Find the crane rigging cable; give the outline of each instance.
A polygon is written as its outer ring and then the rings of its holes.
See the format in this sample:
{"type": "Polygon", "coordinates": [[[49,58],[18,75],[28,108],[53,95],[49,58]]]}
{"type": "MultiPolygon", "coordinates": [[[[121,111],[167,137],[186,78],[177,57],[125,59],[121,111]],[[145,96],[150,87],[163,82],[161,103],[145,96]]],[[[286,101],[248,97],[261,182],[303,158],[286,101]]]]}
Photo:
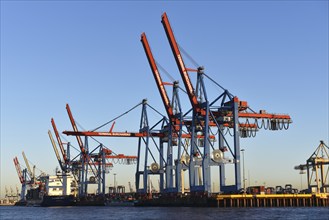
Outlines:
{"type": "Polygon", "coordinates": [[[161,69],[161,72],[164,72],[166,76],[170,79],[171,82],[174,82],[175,80],[171,74],[167,71],[165,71],[167,70],[163,67],[155,60],[156,65],[160,68],[158,69],[161,69]]]}
{"type": "MultiPolygon", "coordinates": [[[[61,139],[63,139],[67,142],[66,143],[70,142],[65,138],[66,137],[61,134],[60,135],[61,139]]],[[[75,147],[71,144],[70,143],[70,147],[71,147],[77,151],[80,152],[80,149],[79,149],[75,147]]]]}
{"type": "Polygon", "coordinates": [[[33,167],[41,173],[47,173],[45,172],[44,171],[39,169],[36,165],[29,160],[27,159],[28,162],[32,165],[33,165],[33,167]]]}
{"type": "MultiPolygon", "coordinates": [[[[99,144],[105,146],[103,147],[110,149],[107,147],[102,143],[95,138],[91,136],[89,137],[99,144]]],[[[80,128],[83,130],[86,130],[82,125],[75,120],[74,119],[75,122],[78,126],[80,128]]],[[[117,155],[116,153],[111,150],[112,152],[112,154],[117,155]]],[[[79,150],[75,149],[78,151],[81,151],[79,150]]]]}
{"type": "Polygon", "coordinates": [[[136,108],[143,103],[141,102],[139,103],[127,111],[123,113],[111,120],[96,128],[91,131],[95,131],[101,128],[114,121],[123,116],[127,114],[136,108]]]}
{"type": "MultiPolygon", "coordinates": [[[[179,48],[183,54],[185,54],[188,59],[193,63],[196,68],[198,68],[201,66],[184,50],[183,46],[182,48],[177,42],[179,48]]],[[[226,92],[230,97],[231,98],[235,97],[228,91],[228,90],[223,87],[210,77],[204,73],[202,74],[204,75],[211,81],[216,85],[226,92]]],[[[185,90],[184,92],[186,93],[185,90]]]]}
{"type": "Polygon", "coordinates": [[[81,130],[86,130],[82,125],[78,123],[79,122],[74,119],[75,122],[81,130]]]}
{"type": "Polygon", "coordinates": [[[196,68],[200,67],[200,66],[192,57],[192,56],[187,53],[182,46],[181,46],[177,43],[178,46],[180,50],[193,64],[196,68]]]}

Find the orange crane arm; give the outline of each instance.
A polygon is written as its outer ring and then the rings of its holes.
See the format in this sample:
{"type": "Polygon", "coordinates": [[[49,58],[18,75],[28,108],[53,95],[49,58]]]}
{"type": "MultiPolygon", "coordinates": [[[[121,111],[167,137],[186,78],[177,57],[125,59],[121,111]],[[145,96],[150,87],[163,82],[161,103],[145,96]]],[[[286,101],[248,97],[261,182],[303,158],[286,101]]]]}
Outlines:
{"type": "Polygon", "coordinates": [[[288,115],[280,114],[276,114],[260,113],[249,113],[239,112],[238,114],[240,118],[256,118],[273,119],[280,119],[291,120],[291,117],[288,115]]]}
{"type": "MultiPolygon", "coordinates": [[[[83,164],[86,165],[92,166],[103,165],[103,164],[107,166],[113,166],[113,163],[104,163],[96,161],[92,162],[94,161],[90,161],[88,162],[84,162],[83,164]]],[[[83,163],[80,162],[82,161],[75,161],[74,160],[73,165],[80,165],[83,163]]]]}
{"type": "Polygon", "coordinates": [[[166,13],[165,12],[162,16],[162,23],[163,25],[168,39],[174,56],[178,67],[186,89],[192,106],[194,110],[199,111],[200,111],[199,104],[193,88],[193,86],[189,77],[188,72],[189,69],[186,68],[181,55],[178,45],[176,41],[168,18],[166,13]]]}
{"type": "Polygon", "coordinates": [[[17,158],[16,156],[13,160],[15,165],[16,170],[19,178],[21,184],[22,182],[22,185],[25,181],[23,176],[22,173],[19,163],[17,158]]]}
{"type": "MultiPolygon", "coordinates": [[[[135,132],[104,132],[86,131],[64,131],[63,134],[74,136],[100,136],[119,137],[145,137],[147,136],[147,132],[143,133],[135,132]]],[[[149,135],[156,137],[164,137],[164,134],[158,133],[152,133],[149,135]]]]}
{"type": "MultiPolygon", "coordinates": [[[[148,136],[147,132],[140,133],[138,132],[104,132],[86,131],[63,131],[63,134],[65,134],[69,136],[94,136],[113,137],[146,137],[148,136]]],[[[165,137],[165,134],[161,133],[150,133],[150,136],[155,137],[160,137],[158,138],[165,137]]],[[[191,138],[191,135],[189,134],[182,134],[182,138],[191,138]]],[[[209,136],[210,139],[214,139],[216,137],[212,135],[209,136]]],[[[197,135],[198,138],[202,138],[205,136],[199,135],[197,135]]],[[[177,135],[173,134],[174,137],[177,135]]]]}
{"type": "Polygon", "coordinates": [[[166,110],[167,112],[168,118],[169,116],[170,121],[173,121],[174,120],[174,116],[172,107],[165,88],[164,85],[164,84],[160,75],[150,47],[145,33],[142,33],[141,37],[141,41],[151,68],[152,72],[154,77],[160,94],[166,110]]]}
{"type": "MultiPolygon", "coordinates": [[[[55,135],[61,151],[64,161],[65,163],[67,160],[67,156],[64,149],[63,144],[60,138],[55,122],[53,118],[51,118],[51,122],[55,135]]],[[[57,148],[56,149],[57,151],[57,148]]]]}
{"type": "MultiPolygon", "coordinates": [[[[73,129],[76,132],[78,132],[78,130],[72,114],[70,108],[68,104],[66,104],[67,113],[68,113],[73,129]]],[[[76,136],[77,141],[79,145],[81,152],[83,156],[86,156],[86,151],[83,145],[83,143],[80,136],[76,136]]]]}
{"type": "Polygon", "coordinates": [[[136,159],[139,157],[135,156],[128,156],[123,154],[119,154],[117,155],[106,155],[105,157],[109,159],[136,159]]]}
{"type": "MultiPolygon", "coordinates": [[[[245,101],[241,101],[237,98],[239,97],[234,97],[234,100],[239,103],[238,106],[239,110],[238,114],[239,118],[245,118],[264,119],[276,119],[287,120],[291,120],[291,118],[289,115],[283,114],[273,114],[265,112],[265,110],[258,111],[260,112],[258,113],[244,111],[248,109],[248,103],[245,101]]],[[[211,112],[216,116],[223,116],[221,112],[215,111],[211,112]]],[[[232,117],[232,112],[228,112],[225,116],[230,117],[232,117]]],[[[226,105],[230,103],[231,102],[228,102],[223,105],[226,105]]]]}

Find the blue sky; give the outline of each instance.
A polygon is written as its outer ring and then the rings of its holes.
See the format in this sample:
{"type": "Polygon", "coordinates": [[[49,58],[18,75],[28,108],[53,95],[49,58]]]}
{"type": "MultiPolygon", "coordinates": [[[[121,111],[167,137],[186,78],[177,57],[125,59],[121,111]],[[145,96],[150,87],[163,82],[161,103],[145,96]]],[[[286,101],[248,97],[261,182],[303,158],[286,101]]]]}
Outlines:
{"type": "MultiPolygon", "coordinates": [[[[12,160],[16,155],[23,166],[22,150],[37,168],[51,174],[58,164],[46,131],[51,128],[50,120],[53,116],[59,130],[72,130],[64,105],[69,102],[75,118],[85,129],[92,129],[110,120],[138,103],[144,98],[148,99],[149,104],[166,114],[140,41],[140,34],[145,31],[155,58],[175,79],[181,80],[161,23],[161,13],[167,12],[178,43],[201,65],[205,66],[205,72],[232,93],[248,103],[251,108],[257,111],[263,109],[273,113],[286,113],[292,117],[293,123],[288,131],[273,132],[261,130],[254,139],[241,139],[241,145],[245,150],[245,166],[249,173],[251,184],[281,185],[291,183],[300,188],[300,176],[293,166],[305,162],[323,139],[328,146],[328,1],[189,1],[170,2],[128,1],[52,1],[48,2],[34,1],[1,1],[1,195],[4,196],[4,187],[20,185],[12,160]]],[[[136,154],[137,140],[113,139],[100,139],[117,153],[136,154]]],[[[140,113],[137,109],[114,127],[118,131],[137,131],[140,113]]],[[[134,179],[123,173],[134,173],[135,167],[114,167],[119,183],[126,184],[134,179]]],[[[215,97],[220,91],[211,85],[207,89],[209,96],[215,97]]],[[[187,97],[181,92],[184,111],[190,109],[187,97]]],[[[66,137],[73,145],[78,146],[74,138],[66,137]]],[[[164,81],[171,80],[163,74],[164,81]]],[[[186,59],[187,66],[193,67],[186,59]]]]}

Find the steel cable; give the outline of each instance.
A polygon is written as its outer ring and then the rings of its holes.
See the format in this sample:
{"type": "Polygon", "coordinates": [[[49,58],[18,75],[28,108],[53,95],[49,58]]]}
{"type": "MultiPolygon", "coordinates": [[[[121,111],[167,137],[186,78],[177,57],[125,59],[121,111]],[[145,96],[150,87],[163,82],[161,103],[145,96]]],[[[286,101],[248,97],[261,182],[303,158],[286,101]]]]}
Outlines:
{"type": "Polygon", "coordinates": [[[155,61],[156,65],[160,68],[158,69],[161,69],[161,72],[164,72],[167,77],[172,81],[170,82],[174,82],[175,80],[172,76],[167,70],[166,72],[166,69],[161,66],[157,61],[155,61]]]}
{"type": "Polygon", "coordinates": [[[177,44],[179,48],[182,52],[185,56],[186,54],[186,56],[193,64],[193,65],[197,68],[201,66],[192,58],[193,57],[189,55],[184,49],[184,48],[177,43],[177,44]]]}
{"type": "Polygon", "coordinates": [[[96,128],[91,131],[95,131],[101,128],[114,121],[123,116],[127,114],[136,108],[143,103],[141,102],[139,103],[132,108],[127,111],[123,113],[111,120],[96,128]]]}

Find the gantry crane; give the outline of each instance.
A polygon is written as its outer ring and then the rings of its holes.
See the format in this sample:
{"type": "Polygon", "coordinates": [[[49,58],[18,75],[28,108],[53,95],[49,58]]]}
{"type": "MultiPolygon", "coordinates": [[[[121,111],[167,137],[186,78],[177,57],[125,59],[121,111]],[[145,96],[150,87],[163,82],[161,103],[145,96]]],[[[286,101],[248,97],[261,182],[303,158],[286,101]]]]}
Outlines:
{"type": "MultiPolygon", "coordinates": [[[[141,37],[141,41],[144,49],[155,80],[161,97],[166,111],[169,119],[169,125],[165,127],[167,131],[163,130],[163,132],[168,132],[167,145],[167,163],[165,168],[166,172],[166,192],[174,191],[179,192],[185,191],[181,181],[183,166],[184,165],[181,160],[182,154],[182,134],[183,128],[182,111],[179,97],[178,92],[178,81],[171,83],[167,83],[163,82],[156,63],[154,58],[150,47],[145,33],[142,33],[141,37]],[[174,171],[175,167],[173,163],[173,146],[176,145],[178,150],[177,157],[178,158],[176,166],[175,174],[176,180],[175,178],[176,187],[174,187],[174,179],[173,181],[174,171]],[[172,102],[169,98],[164,85],[173,85],[173,91],[172,102]]],[[[164,190],[163,189],[163,179],[160,175],[160,191],[164,190]]]]}
{"type": "MultiPolygon", "coordinates": [[[[79,185],[80,183],[79,192],[80,197],[86,196],[87,192],[87,188],[88,184],[98,184],[98,193],[105,196],[105,175],[108,171],[108,168],[113,166],[113,164],[105,161],[111,159],[115,159],[124,160],[127,164],[131,164],[138,158],[135,156],[129,156],[121,154],[114,155],[112,151],[101,144],[96,148],[89,152],[88,141],[88,136],[96,136],[94,135],[75,135],[80,148],[81,154],[80,161],[76,162],[72,162],[72,164],[76,164],[80,167],[79,172],[79,185]],[[94,175],[88,179],[88,167],[90,168],[94,175]],[[85,136],[85,145],[82,141],[80,136],[85,136]],[[99,149],[99,153],[95,153],[97,149],[99,149]]],[[[74,119],[70,108],[68,104],[66,106],[67,112],[69,117],[75,134],[79,134],[79,132],[74,119]]],[[[110,131],[112,134],[112,131],[114,124],[113,124],[110,131]]]]}
{"type": "MultiPolygon", "coordinates": [[[[75,136],[80,139],[80,141],[78,140],[80,147],[82,153],[83,145],[80,136],[85,136],[87,144],[87,137],[99,136],[116,137],[135,137],[139,139],[138,156],[112,155],[107,155],[106,157],[114,159],[115,158],[123,159],[127,159],[130,161],[135,160],[140,157],[142,146],[145,145],[145,163],[142,170],[140,167],[140,160],[137,161],[136,174],[136,188],[138,191],[140,185],[139,184],[140,175],[144,176],[143,177],[143,189],[140,189],[146,192],[147,188],[147,175],[152,172],[147,168],[147,160],[149,151],[148,148],[149,139],[150,135],[158,137],[160,133],[154,132],[150,132],[147,119],[146,107],[147,101],[146,103],[146,99],[143,103],[142,117],[140,127],[140,132],[113,132],[113,127],[107,132],[85,131],[78,131],[75,125],[73,117],[68,105],[67,106],[68,111],[70,118],[74,131],[64,131],[63,133],[67,135],[71,135],[75,136]]],[[[102,153],[103,157],[105,160],[105,154],[102,153]]],[[[99,145],[102,147],[104,145],[99,145]]],[[[162,158],[159,159],[162,160],[162,158]]],[[[104,152],[106,151],[101,151],[104,152]]]]}
{"type": "MultiPolygon", "coordinates": [[[[234,150],[230,150],[234,158],[235,170],[235,184],[229,187],[225,187],[225,177],[224,166],[220,164],[221,174],[221,191],[236,191],[241,188],[240,151],[240,133],[245,135],[245,131],[252,129],[256,130],[257,119],[269,119],[271,129],[275,130],[279,129],[280,119],[282,128],[285,122],[288,126],[291,120],[289,115],[281,115],[269,114],[262,112],[258,113],[252,112],[246,112],[248,105],[246,101],[241,101],[226,90],[212,102],[209,102],[204,81],[204,67],[199,67],[196,69],[186,68],[178,45],[175,38],[166,13],[162,14],[162,22],[177,65],[186,90],[192,107],[191,146],[189,173],[190,181],[190,187],[191,191],[200,191],[211,192],[210,166],[213,165],[210,150],[212,146],[210,142],[206,140],[209,134],[210,126],[215,125],[219,131],[219,150],[225,149],[224,142],[228,144],[222,132],[223,126],[229,122],[229,127],[233,128],[233,136],[234,150]],[[197,181],[196,174],[198,162],[201,158],[202,174],[203,178],[201,183],[197,181]],[[197,72],[197,76],[196,89],[194,89],[189,76],[188,71],[192,71],[197,72]],[[200,130],[205,137],[204,141],[198,146],[195,136],[200,130]],[[239,118],[248,118],[255,119],[255,123],[250,123],[240,124],[239,118]],[[194,156],[197,152],[199,147],[203,148],[203,155],[198,158],[194,156]],[[220,106],[216,107],[213,105],[221,99],[220,106]],[[229,100],[225,100],[226,96],[229,100]]],[[[213,156],[218,155],[219,151],[213,150],[213,156]]]]}
{"type": "Polygon", "coordinates": [[[174,99],[179,100],[178,95],[174,97],[171,103],[164,87],[164,83],[161,78],[146,38],[146,34],[142,34],[141,40],[160,93],[169,121],[165,117],[151,127],[148,120],[146,108],[148,106],[147,101],[143,100],[139,132],[113,132],[111,127],[110,132],[88,131],[79,131],[73,126],[74,131],[63,131],[67,135],[81,136],[138,137],[138,157],[136,173],[136,188],[137,192],[147,193],[148,175],[160,174],[160,192],[171,191],[180,192],[181,184],[178,176],[184,164],[188,166],[190,189],[192,193],[196,192],[211,193],[211,166],[220,166],[220,190],[224,192],[233,191],[238,191],[241,187],[240,150],[240,137],[254,136],[257,130],[262,128],[272,130],[287,129],[292,121],[289,115],[268,114],[264,111],[256,112],[251,109],[246,101],[242,101],[221,86],[204,73],[204,68],[200,66],[196,69],[186,68],[183,58],[173,33],[166,12],[162,16],[162,22],[188,96],[192,109],[182,115],[180,104],[176,101],[179,110],[174,113],[174,99]],[[212,101],[208,100],[205,82],[205,77],[225,91],[212,101]],[[227,186],[225,182],[225,165],[230,162],[234,164],[234,185],[227,186]],[[149,166],[148,156],[155,160],[150,148],[151,140],[156,146],[156,150],[159,154],[159,164],[154,163],[149,166]],[[197,73],[196,89],[194,89],[188,73],[192,71],[197,73]],[[175,160],[172,156],[172,148],[177,141],[179,153],[175,160]],[[182,163],[181,156],[189,146],[189,159],[182,163]],[[140,170],[141,160],[141,147],[145,148],[144,165],[140,170]],[[233,132],[231,142],[225,134],[224,130],[233,132]],[[223,155],[227,149],[234,159],[228,159],[223,155]],[[218,147],[214,142],[214,133],[218,133],[218,147]],[[167,143],[167,157],[164,156],[164,143],[167,143]],[[140,189],[140,175],[143,179],[143,187],[140,189]],[[183,139],[187,140],[188,146],[182,146],[183,139]],[[166,187],[164,188],[163,183],[164,173],[166,178],[166,187]],[[162,123],[160,131],[154,128],[162,123]],[[152,139],[159,138],[159,145],[152,139]],[[176,179],[174,185],[173,173],[176,179]]]}
{"type": "MultiPolygon", "coordinates": [[[[79,185],[80,183],[79,192],[79,196],[82,197],[86,195],[87,193],[88,187],[88,183],[95,183],[95,181],[89,181],[88,178],[88,168],[89,166],[94,176],[96,176],[95,168],[96,170],[96,168],[94,163],[90,163],[90,158],[88,150],[88,143],[86,138],[85,145],[85,147],[80,136],[76,136],[77,141],[80,148],[81,153],[80,160],[81,169],[79,171],[79,185]]],[[[72,126],[74,131],[78,133],[78,129],[77,127],[74,119],[69,106],[70,105],[66,104],[66,109],[72,126]]],[[[90,179],[94,180],[94,177],[90,179]]]]}
{"type": "MultiPolygon", "coordinates": [[[[168,162],[164,155],[164,143],[168,142],[168,138],[177,138],[177,134],[173,132],[172,137],[169,137],[167,129],[159,131],[158,129],[154,129],[157,125],[162,124],[160,128],[164,128],[167,124],[165,118],[163,118],[153,126],[150,126],[148,119],[147,110],[148,105],[147,100],[143,100],[140,104],[142,107],[142,111],[139,129],[139,132],[113,132],[111,127],[110,131],[103,132],[95,131],[64,131],[63,133],[67,135],[79,136],[83,136],[87,137],[91,136],[110,137],[138,138],[138,147],[136,172],[135,176],[136,182],[136,191],[139,193],[147,193],[148,179],[148,175],[159,175],[161,180],[163,177],[166,173],[166,169],[168,162]],[[151,152],[150,147],[152,141],[156,146],[158,156],[154,156],[155,152],[151,152]],[[159,138],[159,144],[157,145],[154,138],[159,138]],[[143,148],[145,151],[143,157],[141,157],[143,148]],[[151,162],[148,160],[151,156],[151,162]],[[141,185],[141,180],[143,184],[141,185]]],[[[187,139],[191,138],[191,134],[185,133],[180,136],[187,139]]],[[[160,191],[166,190],[163,186],[163,181],[160,185],[160,191]]],[[[214,139],[216,137],[212,135],[209,138],[214,139]]],[[[197,135],[198,138],[202,138],[202,135],[197,135]]],[[[169,187],[166,191],[171,190],[169,187]]],[[[168,178],[167,181],[171,179],[168,178]]],[[[132,110],[128,110],[128,112],[132,110]]]]}
{"type": "Polygon", "coordinates": [[[303,171],[305,170],[307,171],[308,189],[310,193],[328,193],[329,191],[329,147],[321,140],[319,145],[309,158],[307,159],[306,164],[302,164],[294,167],[297,170],[303,171]]]}
{"type": "MultiPolygon", "coordinates": [[[[182,171],[187,169],[186,164],[186,156],[190,154],[187,153],[185,148],[182,148],[182,135],[183,125],[187,126],[191,126],[191,120],[187,121],[186,118],[183,123],[182,113],[179,96],[178,95],[178,80],[173,83],[169,83],[163,82],[160,74],[155,60],[152,53],[145,33],[142,33],[141,37],[141,41],[155,80],[161,97],[166,111],[169,119],[170,125],[168,131],[168,141],[167,156],[166,177],[166,191],[170,191],[167,189],[172,189],[177,192],[183,192],[184,188],[181,182],[181,178],[183,180],[182,171]],[[175,186],[173,186],[173,174],[172,153],[172,145],[169,141],[173,139],[174,133],[178,137],[172,142],[177,144],[178,152],[177,159],[175,159],[175,167],[176,165],[175,174],[176,172],[175,186]],[[165,85],[173,85],[173,95],[172,102],[170,103],[165,87],[165,85]],[[175,113],[173,109],[177,110],[175,113]]],[[[190,90],[188,95],[193,98],[189,99],[195,108],[197,112],[205,113],[198,103],[194,101],[198,99],[194,93],[192,85],[189,78],[187,74],[187,69],[184,64],[182,59],[178,58],[176,59],[179,60],[180,66],[181,71],[186,79],[185,83],[190,90]]],[[[179,50],[176,44],[171,31],[167,31],[173,40],[171,42],[175,52],[179,53],[179,50]]],[[[251,125],[240,124],[240,126],[245,127],[251,127],[251,125]]],[[[164,20],[166,25],[170,27],[168,20],[164,20]]],[[[211,120],[208,124],[214,126],[215,124],[211,120]]],[[[199,174],[198,176],[200,179],[200,168],[197,170],[199,174]]],[[[223,126],[230,126],[227,122],[223,126]]],[[[180,58],[180,55],[176,56],[180,58]]],[[[199,68],[200,71],[203,68],[199,68]]],[[[200,183],[203,180],[199,180],[200,183]]]]}
{"type": "MultiPolygon", "coordinates": [[[[192,124],[190,129],[192,134],[191,139],[189,170],[189,179],[191,192],[196,192],[200,191],[209,193],[211,190],[211,182],[210,167],[213,163],[214,160],[211,159],[211,144],[208,139],[209,134],[210,118],[213,118],[213,121],[216,122],[210,111],[210,104],[208,100],[205,84],[203,79],[204,70],[202,66],[197,69],[186,68],[181,54],[166,13],[163,13],[161,21],[165,30],[169,43],[181,76],[192,107],[192,124]],[[197,79],[196,90],[195,90],[189,77],[188,71],[192,71],[197,72],[197,79]],[[198,132],[202,132],[205,137],[201,142],[197,140],[196,135],[198,132]],[[200,173],[200,166],[202,169],[202,180],[199,179],[200,173]],[[202,153],[199,148],[204,148],[202,153]]],[[[234,136],[235,136],[234,140],[235,152],[240,152],[239,145],[239,139],[236,134],[238,126],[237,105],[233,112],[233,121],[237,122],[233,124],[234,136]]],[[[239,153],[235,154],[236,165],[235,167],[236,177],[236,185],[238,189],[241,186],[240,179],[239,153]]],[[[219,151],[216,151],[216,155],[221,155],[219,151]]],[[[223,149],[225,147],[221,145],[219,149],[223,149]]],[[[220,163],[215,164],[220,166],[220,163]]]]}

